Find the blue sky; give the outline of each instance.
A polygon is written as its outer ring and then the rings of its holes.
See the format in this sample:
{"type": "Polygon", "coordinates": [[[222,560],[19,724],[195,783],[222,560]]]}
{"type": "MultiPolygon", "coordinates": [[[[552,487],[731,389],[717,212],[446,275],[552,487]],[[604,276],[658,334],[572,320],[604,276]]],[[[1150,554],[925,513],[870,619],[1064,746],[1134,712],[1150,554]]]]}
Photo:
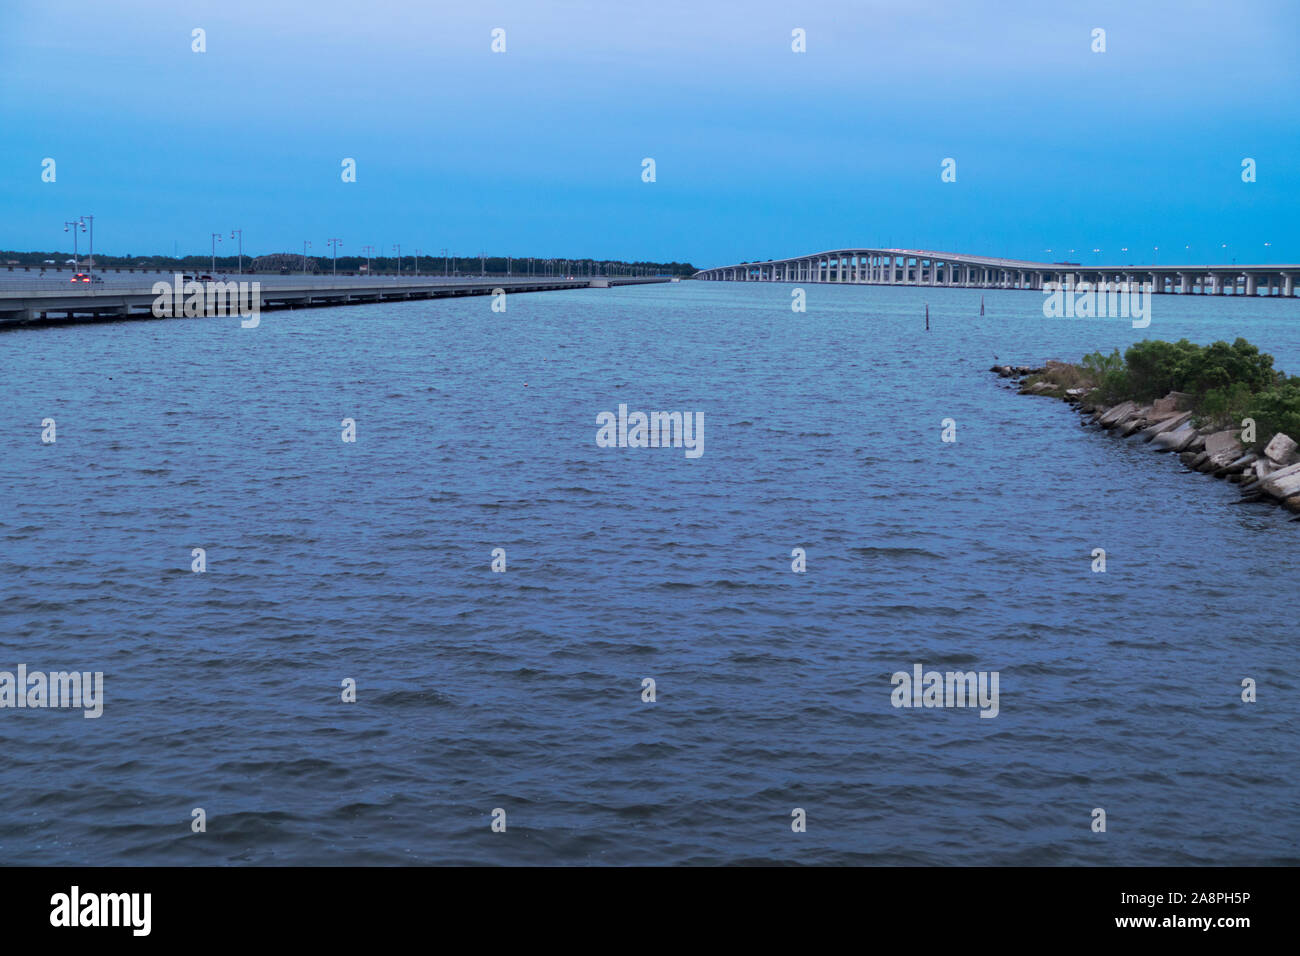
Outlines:
{"type": "Polygon", "coordinates": [[[243,228],[246,252],[299,251],[307,238],[318,255],[336,235],[354,255],[364,246],[477,253],[692,261],[701,267],[855,245],[903,246],[1041,259],[1119,262],[1178,261],[1300,262],[1300,5],[1292,3],[822,2],[475,2],[101,2],[0,6],[0,247],[48,249],[69,245],[61,223],[80,214],[96,215],[96,250],[116,254],[206,252],[211,232],[243,228]],[[957,160],[957,182],[942,183],[939,166],[946,156],[957,160]],[[507,53],[492,54],[490,31],[505,28],[507,53]],[[344,156],[357,160],[356,183],[339,178],[344,156]],[[44,157],[56,158],[57,182],[40,181],[44,157]],[[191,52],[191,30],[206,30],[207,53],[191,52]],[[806,30],[807,53],[791,52],[791,30],[806,30]],[[657,182],[641,182],[642,158],[656,160],[657,182]],[[1091,52],[1091,32],[1106,29],[1106,53],[1091,52]],[[1240,180],[1245,156],[1257,162],[1257,182],[1240,180]]]}

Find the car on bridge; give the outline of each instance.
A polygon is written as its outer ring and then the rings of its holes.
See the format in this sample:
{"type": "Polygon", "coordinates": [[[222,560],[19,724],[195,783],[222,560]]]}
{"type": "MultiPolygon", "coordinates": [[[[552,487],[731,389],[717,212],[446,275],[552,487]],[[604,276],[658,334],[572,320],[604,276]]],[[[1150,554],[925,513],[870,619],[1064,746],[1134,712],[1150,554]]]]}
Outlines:
{"type": "Polygon", "coordinates": [[[102,277],[97,275],[93,275],[89,273],[76,273],[69,281],[73,283],[103,283],[102,277]]]}

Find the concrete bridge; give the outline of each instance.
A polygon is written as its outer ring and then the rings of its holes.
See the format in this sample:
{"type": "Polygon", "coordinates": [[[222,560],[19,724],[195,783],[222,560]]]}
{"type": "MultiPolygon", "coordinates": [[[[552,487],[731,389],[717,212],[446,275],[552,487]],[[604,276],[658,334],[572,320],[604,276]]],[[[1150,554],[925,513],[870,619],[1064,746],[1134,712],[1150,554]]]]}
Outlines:
{"type": "MultiPolygon", "coordinates": [[[[327,306],[493,294],[498,288],[510,293],[597,288],[671,281],[671,277],[490,277],[343,278],[230,274],[216,277],[219,281],[260,283],[259,312],[287,308],[327,306]]],[[[152,307],[158,296],[153,290],[154,281],[175,284],[175,273],[126,277],[106,276],[103,282],[82,285],[63,280],[0,281],[0,325],[37,323],[47,320],[89,318],[153,318],[152,307]]]]}
{"type": "Polygon", "coordinates": [[[746,263],[703,270],[694,275],[695,279],[717,281],[769,281],[799,283],[832,283],[1041,290],[1052,281],[1079,288],[1080,283],[1150,283],[1155,293],[1258,295],[1296,297],[1300,276],[1300,265],[1212,265],[1086,266],[1076,263],[1048,263],[907,249],[842,249],[786,259],[746,263]]]}

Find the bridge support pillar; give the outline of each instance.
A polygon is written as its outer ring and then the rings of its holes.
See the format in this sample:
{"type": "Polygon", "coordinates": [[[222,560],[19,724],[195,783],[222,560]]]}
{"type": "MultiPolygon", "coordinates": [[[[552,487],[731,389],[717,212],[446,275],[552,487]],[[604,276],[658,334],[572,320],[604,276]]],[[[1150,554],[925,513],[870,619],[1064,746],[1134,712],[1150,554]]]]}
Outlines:
{"type": "Polygon", "coordinates": [[[1288,274],[1283,277],[1283,292],[1282,294],[1289,297],[1295,295],[1294,290],[1295,284],[1294,282],[1295,276],[1288,274]]]}

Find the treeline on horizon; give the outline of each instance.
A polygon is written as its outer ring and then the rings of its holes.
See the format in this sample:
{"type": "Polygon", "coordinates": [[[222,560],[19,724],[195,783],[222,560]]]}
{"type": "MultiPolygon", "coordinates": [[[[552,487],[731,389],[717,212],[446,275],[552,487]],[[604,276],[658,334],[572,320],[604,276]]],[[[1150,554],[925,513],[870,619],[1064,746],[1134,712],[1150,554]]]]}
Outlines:
{"type": "MultiPolygon", "coordinates": [[[[655,274],[692,276],[698,269],[690,263],[611,260],[598,260],[587,258],[541,257],[530,257],[474,256],[442,256],[420,255],[418,263],[420,273],[442,274],[445,265],[450,273],[479,274],[481,267],[489,274],[506,274],[508,265],[512,275],[545,275],[602,273],[607,270],[647,271],[655,274]]],[[[145,269],[210,272],[213,261],[211,255],[163,256],[107,255],[96,251],[94,258],[96,269],[145,269]]],[[[49,260],[62,267],[72,256],[70,251],[52,252],[0,250],[0,265],[7,267],[48,267],[49,260]]],[[[282,264],[293,263],[301,271],[303,260],[302,253],[282,252],[259,257],[248,254],[243,255],[243,270],[249,273],[258,258],[276,263],[265,270],[278,272],[282,264]]],[[[369,259],[369,274],[396,273],[398,264],[397,256],[374,256],[369,259]]],[[[319,274],[334,272],[336,262],[332,256],[307,256],[307,272],[319,274]]],[[[341,255],[337,259],[337,271],[357,273],[368,262],[365,256],[341,255]]],[[[214,268],[220,272],[235,272],[239,267],[239,255],[217,255],[214,268]]],[[[401,256],[402,273],[415,272],[415,255],[401,256]]],[[[84,264],[89,256],[84,249],[77,254],[78,264],[84,264]]]]}

